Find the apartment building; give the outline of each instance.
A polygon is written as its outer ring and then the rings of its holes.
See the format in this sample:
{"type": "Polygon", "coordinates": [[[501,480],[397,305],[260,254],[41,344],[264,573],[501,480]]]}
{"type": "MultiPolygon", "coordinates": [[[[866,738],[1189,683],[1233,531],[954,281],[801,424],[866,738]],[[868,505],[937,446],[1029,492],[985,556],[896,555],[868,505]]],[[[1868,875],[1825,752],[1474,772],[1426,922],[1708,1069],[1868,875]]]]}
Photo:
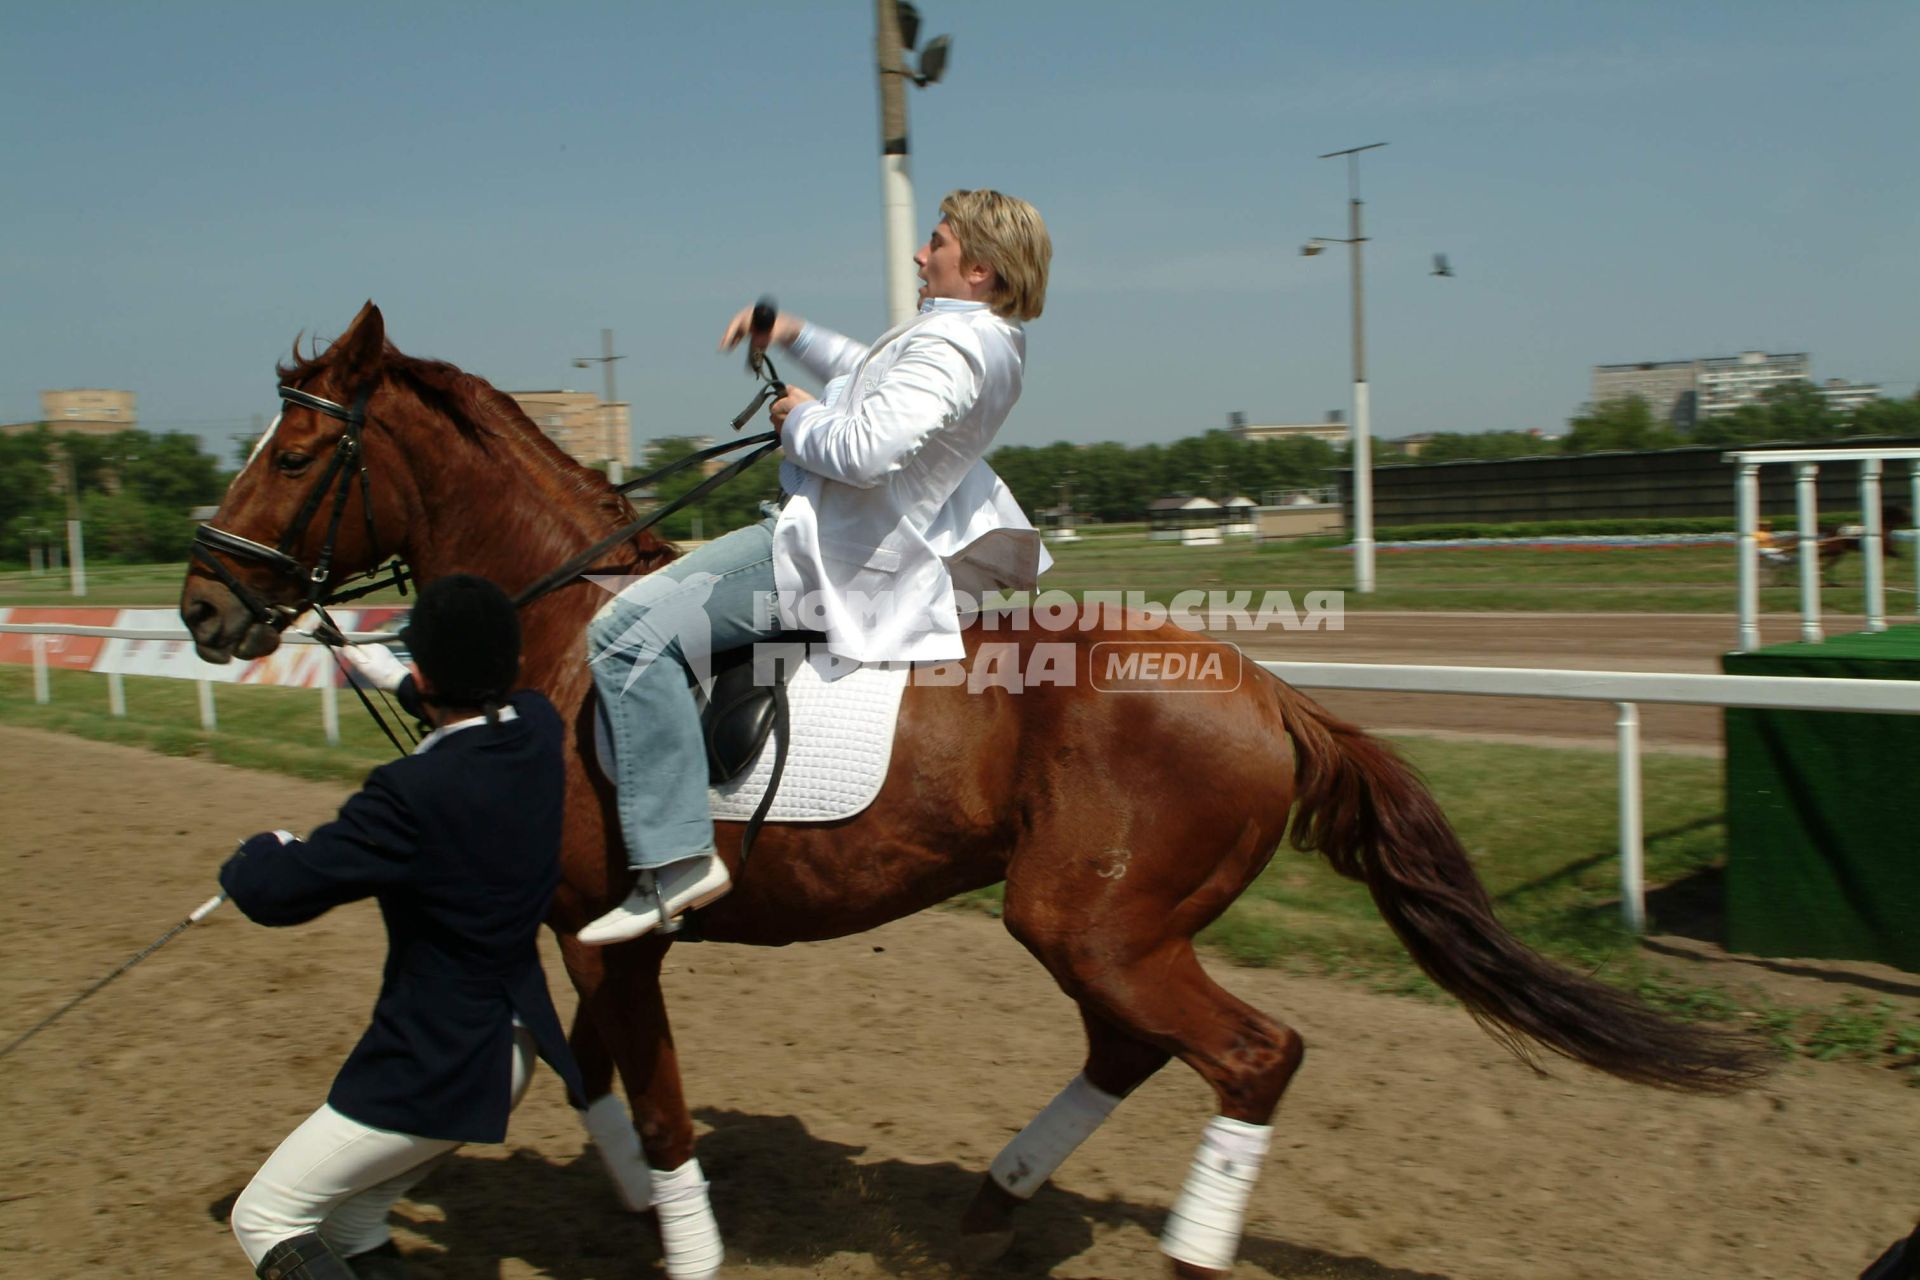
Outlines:
{"type": "Polygon", "coordinates": [[[624,469],[631,465],[630,405],[625,402],[606,403],[593,393],[562,390],[509,391],[506,393],[530,419],[568,455],[585,465],[598,466],[616,458],[624,469]]]}
{"type": "Polygon", "coordinates": [[[1348,441],[1349,431],[1341,410],[1329,411],[1324,422],[1297,424],[1248,424],[1243,413],[1236,412],[1229,415],[1229,432],[1240,440],[1259,441],[1307,438],[1318,439],[1334,445],[1343,445],[1348,441]]]}
{"type": "Polygon", "coordinates": [[[1805,353],[1771,353],[1748,351],[1733,356],[1592,366],[1591,403],[1639,396],[1656,415],[1685,430],[1700,418],[1729,412],[1744,405],[1757,403],[1769,389],[1790,383],[1810,381],[1810,357],[1805,353]]]}
{"type": "Polygon", "coordinates": [[[1771,354],[1748,350],[1736,356],[1705,358],[1699,361],[1698,388],[1699,412],[1702,417],[1729,412],[1742,406],[1759,402],[1766,391],[1789,383],[1810,381],[1810,360],[1806,353],[1771,354]]]}
{"type": "Polygon", "coordinates": [[[1695,421],[1698,365],[1696,360],[1680,360],[1593,366],[1590,401],[1594,404],[1637,397],[1643,400],[1655,415],[1676,426],[1686,427],[1695,421]]]}

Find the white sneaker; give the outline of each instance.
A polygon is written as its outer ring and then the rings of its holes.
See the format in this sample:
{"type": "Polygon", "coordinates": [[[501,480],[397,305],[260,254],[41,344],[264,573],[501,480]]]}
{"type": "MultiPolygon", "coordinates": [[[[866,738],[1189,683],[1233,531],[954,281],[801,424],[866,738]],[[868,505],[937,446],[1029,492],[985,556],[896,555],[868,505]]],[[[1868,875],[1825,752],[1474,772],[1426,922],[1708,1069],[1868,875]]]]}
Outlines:
{"type": "Polygon", "coordinates": [[[704,906],[724,895],[732,887],[729,870],[717,853],[711,852],[638,874],[633,892],[612,910],[578,930],[578,940],[589,945],[603,945],[637,938],[686,912],[704,906]]]}

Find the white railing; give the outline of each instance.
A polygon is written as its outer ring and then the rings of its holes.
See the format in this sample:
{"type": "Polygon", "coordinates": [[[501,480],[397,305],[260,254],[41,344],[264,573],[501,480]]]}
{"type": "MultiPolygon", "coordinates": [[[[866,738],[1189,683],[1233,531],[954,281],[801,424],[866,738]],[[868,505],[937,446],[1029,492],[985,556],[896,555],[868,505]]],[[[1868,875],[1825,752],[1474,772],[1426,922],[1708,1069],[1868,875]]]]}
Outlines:
{"type": "MultiPolygon", "coordinates": [[[[1920,715],[1920,681],[1480,667],[1267,661],[1255,664],[1298,688],[1313,689],[1556,699],[1615,703],[1618,759],[1622,913],[1626,924],[1637,933],[1645,927],[1639,702],[1783,710],[1920,715]]],[[[43,636],[56,635],[184,642],[190,638],[184,629],[116,628],[52,624],[0,624],[0,632],[34,635],[34,683],[37,703],[51,701],[43,636]]],[[[329,683],[321,687],[323,721],[329,742],[338,742],[337,688],[329,683]]],[[[201,726],[216,728],[210,681],[200,680],[201,726]]],[[[125,715],[124,691],[118,673],[107,673],[111,713],[125,715]]],[[[348,633],[350,643],[397,643],[398,637],[388,632],[348,633]]],[[[304,635],[288,631],[284,643],[317,643],[304,635]]]]}
{"type": "MultiPolygon", "coordinates": [[[[45,705],[52,701],[46,637],[53,636],[188,643],[192,638],[184,628],[146,628],[104,627],[56,623],[26,624],[0,623],[0,632],[32,636],[32,671],[36,704],[45,705]]],[[[339,743],[338,686],[331,682],[320,685],[322,728],[327,743],[339,743]]],[[[200,726],[209,731],[217,729],[217,716],[211,679],[196,680],[200,726]]],[[[114,670],[107,672],[109,713],[122,718],[126,712],[123,674],[114,670]]],[[[349,643],[398,644],[398,636],[388,632],[350,632],[345,635],[349,643]]],[[[320,643],[306,634],[290,630],[282,633],[282,643],[310,645],[320,643]]]]}
{"type": "Polygon", "coordinates": [[[1636,933],[1645,928],[1644,859],[1638,703],[1644,702],[1787,710],[1920,715],[1920,681],[1741,675],[1679,674],[1602,671],[1267,661],[1257,665],[1300,688],[1577,700],[1615,703],[1617,714],[1618,818],[1622,912],[1625,923],[1636,933]]]}
{"type": "Polygon", "coordinates": [[[1907,462],[1912,500],[1908,511],[1915,527],[1916,612],[1920,612],[1920,447],[1784,450],[1743,450],[1724,453],[1721,460],[1737,464],[1736,485],[1738,548],[1739,651],[1759,648],[1758,572],[1759,468],[1767,464],[1791,464],[1796,470],[1797,548],[1803,642],[1821,641],[1819,539],[1815,486],[1821,462],[1851,462],[1859,465],[1859,500],[1861,508],[1866,631],[1885,631],[1884,538],[1893,531],[1881,529],[1881,481],[1885,462],[1907,462]]]}

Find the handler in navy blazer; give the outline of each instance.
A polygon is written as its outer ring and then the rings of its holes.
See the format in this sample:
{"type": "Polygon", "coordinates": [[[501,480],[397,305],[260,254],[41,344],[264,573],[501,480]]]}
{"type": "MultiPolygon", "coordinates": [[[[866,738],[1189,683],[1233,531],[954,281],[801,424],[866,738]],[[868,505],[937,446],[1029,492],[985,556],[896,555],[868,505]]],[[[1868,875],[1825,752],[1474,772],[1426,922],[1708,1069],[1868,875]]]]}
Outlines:
{"type": "MultiPolygon", "coordinates": [[[[498,585],[466,574],[429,582],[403,634],[420,669],[413,675],[385,649],[375,650],[391,671],[375,678],[434,728],[410,756],[375,769],[334,819],[303,840],[278,831],[250,837],[220,871],[222,888],[251,919],[272,927],[302,924],[345,902],[376,898],[388,935],[388,953],[370,1024],[339,1072],[327,1100],[280,1144],[235,1201],[233,1232],[262,1280],[371,1280],[405,1274],[387,1219],[394,1202],[463,1143],[503,1141],[510,1112],[528,1085],[536,1052],[560,1073],[576,1108],[584,1108],[583,1089],[542,974],[536,941],[559,878],[565,768],[562,721],[539,692],[517,691],[521,639],[516,611],[498,585]]],[[[349,649],[348,660],[367,673],[370,655],[349,649]]]]}
{"type": "Polygon", "coordinates": [[[337,1076],[327,1101],[338,1111],[369,1126],[459,1142],[500,1142],[506,1134],[514,1017],[532,1032],[542,1058],[560,1073],[577,1108],[583,1091],[540,966],[535,942],[559,879],[559,841],[564,785],[561,720],[544,695],[522,690],[508,701],[515,718],[455,730],[423,751],[375,769],[335,820],[286,845],[272,832],[251,837],[221,869],[220,884],[248,917],[264,925],[297,925],[349,901],[377,897],[390,947],[370,1025],[337,1076]]]}

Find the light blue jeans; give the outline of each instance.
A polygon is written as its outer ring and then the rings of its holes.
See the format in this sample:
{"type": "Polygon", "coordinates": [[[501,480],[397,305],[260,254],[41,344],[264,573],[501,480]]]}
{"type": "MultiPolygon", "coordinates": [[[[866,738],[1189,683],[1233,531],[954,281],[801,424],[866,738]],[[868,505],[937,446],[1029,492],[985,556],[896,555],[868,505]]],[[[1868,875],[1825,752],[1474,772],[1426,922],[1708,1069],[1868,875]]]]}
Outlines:
{"type": "Polygon", "coordinates": [[[605,606],[588,627],[589,663],[614,742],[619,811],[630,865],[647,870],[712,851],[715,839],[707,792],[707,768],[696,700],[688,682],[690,670],[704,674],[705,657],[779,635],[779,620],[771,605],[776,588],[771,554],[774,517],[737,529],[638,580],[605,606]]]}

